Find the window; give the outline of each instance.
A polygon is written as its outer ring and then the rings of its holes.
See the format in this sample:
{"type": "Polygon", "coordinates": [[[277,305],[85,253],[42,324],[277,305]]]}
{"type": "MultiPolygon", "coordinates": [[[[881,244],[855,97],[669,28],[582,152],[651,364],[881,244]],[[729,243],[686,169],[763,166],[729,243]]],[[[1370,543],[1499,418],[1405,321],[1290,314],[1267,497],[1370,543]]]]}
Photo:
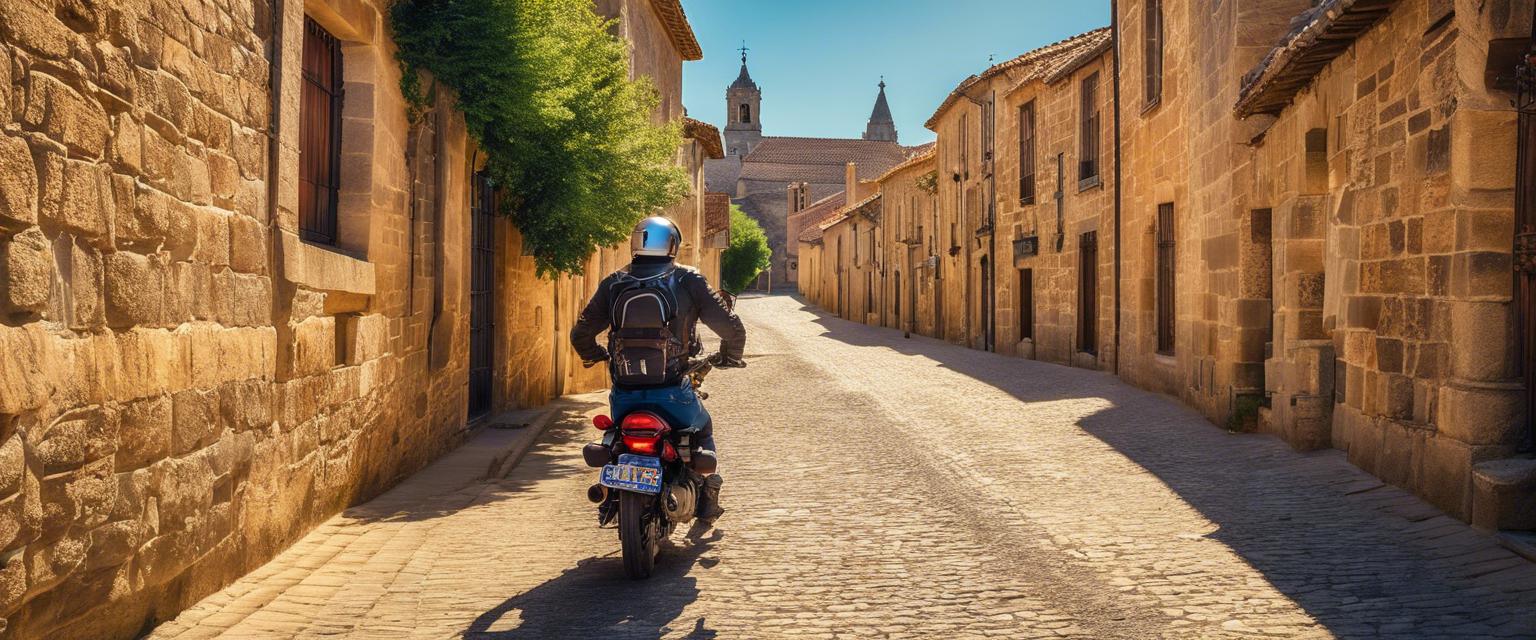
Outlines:
{"type": "Polygon", "coordinates": [[[1097,183],[1095,179],[1099,177],[1099,133],[1100,125],[1097,94],[1099,76],[1096,71],[1082,81],[1080,120],[1081,127],[1080,138],[1079,178],[1081,187],[1091,186],[1097,183]]]}
{"type": "Polygon", "coordinates": [[[302,55],[302,77],[299,140],[299,222],[301,237],[307,241],[334,245],[337,241],[337,201],[340,166],[341,107],[342,95],[342,55],[339,41],[312,19],[306,18],[302,55]]]}
{"type": "Polygon", "coordinates": [[[874,294],[875,290],[874,277],[874,273],[866,273],[866,295],[864,311],[865,316],[872,314],[874,309],[874,294]]]}
{"type": "Polygon", "coordinates": [[[1020,204],[1034,204],[1036,196],[1035,169],[1035,119],[1034,102],[1030,101],[1019,108],[1019,169],[1020,175],[1019,194],[1020,204]]]}
{"type": "Polygon", "coordinates": [[[1080,235],[1079,258],[1079,271],[1080,277],[1078,307],[1078,349],[1083,352],[1096,353],[1097,339],[1097,243],[1096,232],[1087,232],[1080,235]]]}
{"type": "Polygon", "coordinates": [[[1303,192],[1309,194],[1322,194],[1327,192],[1329,187],[1328,142],[1328,133],[1326,128],[1314,128],[1307,131],[1304,138],[1305,154],[1303,192]]]}
{"type": "Polygon", "coordinates": [[[750,105],[746,104],[741,104],[739,107],[739,121],[742,123],[751,123],[752,121],[750,105]]]}
{"type": "Polygon", "coordinates": [[[1019,340],[1033,339],[1034,306],[1032,269],[1020,269],[1018,282],[1019,298],[1019,340]]]}
{"type": "Polygon", "coordinates": [[[911,203],[909,227],[913,230],[913,237],[919,242],[923,239],[922,232],[922,225],[918,224],[918,220],[921,213],[920,203],[917,196],[913,195],[911,199],[911,203]]]}
{"type": "Polygon", "coordinates": [[[989,96],[987,100],[981,104],[982,129],[981,133],[982,139],[982,156],[984,164],[993,161],[995,132],[995,97],[989,96]]]}
{"type": "Polygon", "coordinates": [[[1143,30],[1144,50],[1143,54],[1144,74],[1144,99],[1146,107],[1153,105],[1160,101],[1163,78],[1163,17],[1161,0],[1145,0],[1143,30]]]}
{"type": "Polygon", "coordinates": [[[962,169],[963,177],[969,178],[968,151],[968,114],[962,113],[960,117],[959,126],[959,142],[960,164],[962,169]]]}
{"type": "Polygon", "coordinates": [[[1174,208],[1172,202],[1158,205],[1157,220],[1156,308],[1157,328],[1157,353],[1170,355],[1174,353],[1175,302],[1174,291],[1175,261],[1174,208]]]}

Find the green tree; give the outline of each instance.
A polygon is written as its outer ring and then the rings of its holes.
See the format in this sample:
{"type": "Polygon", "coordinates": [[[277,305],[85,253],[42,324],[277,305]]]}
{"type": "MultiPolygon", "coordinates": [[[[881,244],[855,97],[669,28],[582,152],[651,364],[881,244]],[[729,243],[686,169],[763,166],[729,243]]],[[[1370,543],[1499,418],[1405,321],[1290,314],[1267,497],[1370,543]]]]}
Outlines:
{"type": "Polygon", "coordinates": [[[766,234],[757,221],[744,213],[739,206],[733,204],[730,208],[730,240],[728,248],[723,251],[721,269],[722,288],[733,294],[738,294],[753,282],[761,272],[770,266],[771,251],[766,234]]]}
{"type": "Polygon", "coordinates": [[[486,170],[503,195],[501,209],[518,226],[542,274],[579,273],[594,249],[624,241],[635,221],[685,197],[689,188],[685,171],[673,162],[682,137],[678,124],[657,125],[651,116],[660,99],[649,78],[629,79],[628,46],[614,34],[613,23],[594,14],[591,0],[398,0],[391,10],[391,24],[403,72],[402,87],[417,113],[428,107],[437,82],[452,90],[472,136],[487,157],[486,170]],[[430,73],[432,85],[422,88],[423,71],[430,73]]]}

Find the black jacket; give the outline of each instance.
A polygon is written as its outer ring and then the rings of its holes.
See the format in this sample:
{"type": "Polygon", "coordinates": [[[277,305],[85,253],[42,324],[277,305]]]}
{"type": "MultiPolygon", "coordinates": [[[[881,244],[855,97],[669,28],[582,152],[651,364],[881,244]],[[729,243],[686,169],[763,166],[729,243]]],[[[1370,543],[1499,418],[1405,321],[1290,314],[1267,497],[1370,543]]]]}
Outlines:
{"type": "MultiPolygon", "coordinates": [[[[615,285],[623,273],[645,278],[673,268],[679,270],[681,277],[677,279],[678,290],[673,292],[678,307],[671,333],[691,348],[698,341],[695,332],[697,323],[701,320],[721,338],[720,352],[727,357],[739,360],[743,354],[745,342],[745,330],[742,323],[710,285],[705,277],[693,268],[667,262],[635,262],[619,272],[610,275],[602,281],[571,330],[571,343],[583,360],[589,362],[600,360],[607,356],[607,350],[596,342],[597,335],[610,328],[615,285]]],[[[684,365],[681,358],[667,366],[669,371],[680,374],[684,365]]]]}

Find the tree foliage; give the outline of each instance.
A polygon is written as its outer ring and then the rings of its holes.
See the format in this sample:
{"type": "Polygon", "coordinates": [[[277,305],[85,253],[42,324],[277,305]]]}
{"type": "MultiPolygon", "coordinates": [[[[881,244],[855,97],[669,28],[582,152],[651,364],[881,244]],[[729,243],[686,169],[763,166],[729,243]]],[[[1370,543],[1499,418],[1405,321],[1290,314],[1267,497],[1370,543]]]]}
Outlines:
{"type": "Polygon", "coordinates": [[[673,162],[682,137],[679,125],[657,125],[651,117],[660,98],[649,78],[629,79],[628,46],[612,32],[612,24],[593,13],[591,0],[398,0],[391,10],[391,22],[403,72],[402,88],[418,110],[427,108],[432,87],[421,88],[421,72],[429,72],[431,81],[452,88],[470,134],[487,156],[486,172],[502,193],[500,213],[510,216],[536,260],[540,274],[579,273],[594,249],[623,241],[636,221],[688,194],[687,173],[673,162]]]}
{"type": "Polygon", "coordinates": [[[728,248],[723,251],[721,269],[722,288],[733,294],[738,294],[753,282],[762,271],[770,267],[771,251],[766,234],[757,221],[744,213],[739,206],[733,204],[730,208],[730,240],[728,248]]]}

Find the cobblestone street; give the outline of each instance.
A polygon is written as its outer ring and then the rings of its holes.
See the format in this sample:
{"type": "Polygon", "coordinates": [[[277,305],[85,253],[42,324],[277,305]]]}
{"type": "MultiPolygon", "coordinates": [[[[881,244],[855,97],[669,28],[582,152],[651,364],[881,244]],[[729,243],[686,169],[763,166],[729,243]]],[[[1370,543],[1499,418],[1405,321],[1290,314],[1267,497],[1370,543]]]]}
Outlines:
{"type": "Polygon", "coordinates": [[[707,383],[722,456],[727,513],[711,536],[691,542],[679,532],[658,561],[658,575],[641,583],[624,578],[615,532],[598,529],[584,491],[596,474],[582,464],[579,447],[594,434],[582,414],[600,409],[599,396],[570,400],[544,436],[505,479],[483,480],[484,471],[455,453],[379,499],[334,518],[266,566],[153,631],[156,638],[353,636],[357,637],[632,638],[848,637],[853,638],[1531,637],[1536,634],[1536,566],[1500,547],[1490,538],[1351,466],[1337,450],[1300,455],[1270,436],[1229,434],[1170,399],[1126,386],[1108,375],[990,354],[830,318],[787,296],[743,299],[740,310],[749,327],[749,369],[716,372],[707,383]]]}

